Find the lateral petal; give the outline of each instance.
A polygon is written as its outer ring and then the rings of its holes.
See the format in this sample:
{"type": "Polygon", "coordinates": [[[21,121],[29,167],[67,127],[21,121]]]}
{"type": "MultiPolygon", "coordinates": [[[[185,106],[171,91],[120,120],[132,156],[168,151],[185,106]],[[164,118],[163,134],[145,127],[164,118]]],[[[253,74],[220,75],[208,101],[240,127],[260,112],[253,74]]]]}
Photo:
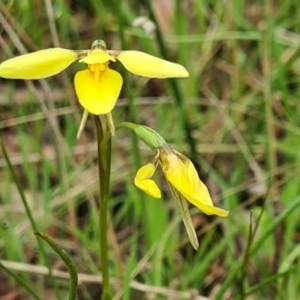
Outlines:
{"type": "Polygon", "coordinates": [[[57,74],[69,66],[73,62],[79,57],[76,52],[71,50],[60,48],[50,48],[48,49],[42,50],[27,54],[15,57],[7,60],[0,64],[0,77],[12,79],[39,79],[49,77],[57,74]]]}
{"type": "Polygon", "coordinates": [[[190,75],[187,71],[182,65],[170,62],[156,57],[142,52],[136,51],[122,51],[118,54],[116,54],[116,58],[122,63],[127,70],[135,74],[142,76],[153,78],[160,78],[183,77],[187,77],[190,75]]]}

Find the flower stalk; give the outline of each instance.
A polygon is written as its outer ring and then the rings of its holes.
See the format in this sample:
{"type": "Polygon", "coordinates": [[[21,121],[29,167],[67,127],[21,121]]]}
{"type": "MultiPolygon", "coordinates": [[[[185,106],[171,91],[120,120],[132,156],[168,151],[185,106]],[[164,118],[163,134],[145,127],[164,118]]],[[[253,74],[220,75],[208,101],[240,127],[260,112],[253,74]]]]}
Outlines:
{"type": "MultiPolygon", "coordinates": [[[[105,145],[104,142],[104,133],[103,128],[100,117],[94,114],[97,135],[98,155],[99,181],[100,194],[100,198],[99,205],[100,203],[99,224],[99,244],[101,264],[102,280],[102,293],[101,300],[108,300],[112,299],[110,283],[109,278],[109,270],[108,247],[108,240],[107,236],[108,228],[108,206],[109,196],[110,180],[111,158],[111,136],[109,133],[109,138],[105,140],[105,145]]],[[[108,120],[107,118],[106,131],[109,131],[109,127],[108,120]]]]}

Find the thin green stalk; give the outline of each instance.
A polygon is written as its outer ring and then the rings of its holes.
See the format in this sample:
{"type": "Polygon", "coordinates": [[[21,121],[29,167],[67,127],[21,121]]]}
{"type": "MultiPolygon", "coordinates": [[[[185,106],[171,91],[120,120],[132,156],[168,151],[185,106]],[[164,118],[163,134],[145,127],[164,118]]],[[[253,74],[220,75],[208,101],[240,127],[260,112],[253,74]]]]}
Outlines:
{"type": "MultiPolygon", "coordinates": [[[[297,209],[299,208],[300,204],[300,197],[298,197],[292,201],[289,207],[288,207],[277,217],[276,217],[266,230],[263,233],[255,243],[254,243],[250,252],[250,256],[253,256],[258,250],[262,248],[262,245],[270,235],[274,232],[275,228],[281,224],[289,215],[297,209]]],[[[244,261],[240,260],[236,262],[234,267],[230,270],[226,279],[223,283],[217,294],[215,296],[214,300],[219,300],[223,299],[224,294],[227,290],[233,283],[236,279],[238,273],[241,269],[243,265],[243,262],[244,261]]]]}
{"type": "MultiPolygon", "coordinates": [[[[272,2],[271,0],[267,0],[265,3],[265,12],[267,24],[263,46],[263,58],[262,62],[263,68],[263,72],[265,83],[264,87],[265,109],[266,120],[267,138],[267,152],[268,166],[270,193],[273,209],[274,216],[276,216],[280,210],[279,192],[276,184],[277,178],[275,174],[278,174],[276,141],[275,124],[275,120],[273,110],[272,79],[272,57],[273,27],[272,2]]],[[[272,261],[272,271],[275,275],[278,270],[283,247],[283,233],[284,229],[282,224],[274,231],[275,251],[272,261]]],[[[276,289],[272,289],[272,294],[275,298],[276,289]]]]}
{"type": "MultiPolygon", "coordinates": [[[[247,268],[249,261],[252,256],[251,254],[253,243],[263,216],[266,206],[268,196],[267,196],[264,199],[263,205],[259,215],[257,219],[257,221],[253,227],[252,212],[251,212],[250,216],[249,233],[247,245],[243,261],[241,263],[241,268],[240,287],[241,290],[240,295],[240,299],[244,299],[245,297],[245,281],[247,273],[247,268]]],[[[269,195],[269,190],[267,194],[268,195],[269,195]]]]}
{"type": "MultiPolygon", "coordinates": [[[[31,212],[31,210],[29,206],[23,190],[22,186],[14,169],[12,165],[4,144],[0,139],[0,143],[4,157],[7,163],[12,176],[14,181],[16,185],[22,201],[26,212],[26,214],[30,222],[32,228],[34,232],[38,232],[39,231],[36,223],[31,212]]],[[[61,299],[58,287],[55,279],[52,273],[51,267],[43,244],[40,239],[37,238],[38,247],[41,253],[43,259],[48,269],[51,282],[58,300],[62,300],[61,299]]]]}
{"type": "Polygon", "coordinates": [[[40,237],[48,243],[51,247],[61,258],[64,262],[68,269],[70,277],[69,296],[68,300],[76,300],[77,294],[78,280],[78,276],[75,263],[74,262],[70,257],[54,240],[47,235],[41,232],[36,232],[35,234],[40,237]]]}
{"type": "Polygon", "coordinates": [[[246,286],[245,281],[247,273],[247,269],[248,263],[251,257],[250,251],[251,253],[251,248],[254,238],[254,233],[252,215],[252,210],[250,213],[249,232],[248,240],[246,249],[241,270],[240,287],[241,291],[240,292],[240,299],[245,299],[245,294],[246,286]]]}
{"type": "Polygon", "coordinates": [[[28,291],[30,295],[34,297],[34,299],[38,300],[42,300],[35,292],[26,282],[26,281],[21,278],[21,277],[17,275],[8,268],[2,264],[1,260],[0,263],[0,268],[1,268],[12,277],[16,280],[15,281],[19,283],[24,288],[28,291]]]}
{"type": "Polygon", "coordinates": [[[97,134],[98,155],[99,177],[100,199],[99,227],[100,256],[101,262],[101,270],[103,282],[102,283],[102,293],[101,300],[108,300],[112,299],[111,289],[109,279],[109,271],[108,248],[108,240],[107,236],[108,228],[108,205],[109,197],[110,177],[111,155],[111,141],[110,137],[107,141],[106,147],[102,151],[102,144],[104,136],[102,124],[99,116],[94,116],[96,126],[97,134]]]}
{"type": "MultiPolygon", "coordinates": [[[[264,43],[262,44],[263,48],[263,57],[262,61],[263,69],[263,73],[265,81],[264,89],[265,107],[266,128],[267,132],[267,151],[268,167],[269,175],[270,195],[274,203],[274,207],[278,202],[278,193],[276,189],[273,185],[277,186],[276,185],[276,179],[273,175],[277,173],[276,140],[273,111],[271,78],[272,74],[271,66],[272,50],[272,38],[273,40],[272,32],[273,28],[271,10],[271,4],[269,0],[265,4],[265,8],[267,20],[267,25],[268,25],[266,29],[264,43]]],[[[277,213],[275,207],[275,214],[277,213]]]]}

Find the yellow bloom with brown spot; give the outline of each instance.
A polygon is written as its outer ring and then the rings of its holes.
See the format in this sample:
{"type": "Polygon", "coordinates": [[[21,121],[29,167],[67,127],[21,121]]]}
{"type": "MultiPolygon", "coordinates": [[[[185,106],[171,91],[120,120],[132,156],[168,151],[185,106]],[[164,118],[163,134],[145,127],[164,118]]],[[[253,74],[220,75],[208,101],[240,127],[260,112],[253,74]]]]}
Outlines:
{"type": "Polygon", "coordinates": [[[217,215],[225,218],[228,214],[228,211],[222,209],[214,206],[208,190],[204,183],[199,179],[197,171],[191,161],[184,155],[176,151],[169,145],[166,144],[156,150],[159,152],[151,163],[155,167],[152,167],[151,172],[147,172],[141,171],[145,166],[140,169],[136,175],[135,180],[135,185],[148,194],[154,197],[158,195],[157,190],[158,188],[156,184],[151,178],[153,176],[155,168],[158,164],[160,162],[164,174],[167,180],[173,188],[175,188],[184,198],[208,215],[217,215]]]}
{"type": "Polygon", "coordinates": [[[23,55],[7,60],[0,64],[0,77],[12,79],[23,79],[28,80],[46,78],[57,74],[65,69],[72,63],[77,60],[88,65],[88,69],[78,72],[75,76],[75,89],[80,103],[84,108],[88,112],[96,115],[109,113],[113,109],[121,91],[123,80],[119,73],[109,68],[109,63],[118,60],[123,64],[126,69],[135,74],[147,77],[165,78],[176,77],[186,77],[189,75],[185,68],[181,65],[164,60],[139,51],[121,51],[107,50],[105,42],[101,40],[96,40],[92,45],[91,50],[86,50],[76,51],[60,48],[51,48],[23,55]]]}

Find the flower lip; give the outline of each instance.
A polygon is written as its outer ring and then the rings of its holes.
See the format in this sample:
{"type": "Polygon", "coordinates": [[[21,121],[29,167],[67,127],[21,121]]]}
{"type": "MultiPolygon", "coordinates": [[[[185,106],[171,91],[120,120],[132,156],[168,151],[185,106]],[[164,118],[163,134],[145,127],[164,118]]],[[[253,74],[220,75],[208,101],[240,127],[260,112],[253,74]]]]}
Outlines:
{"type": "Polygon", "coordinates": [[[109,113],[113,108],[116,102],[118,97],[121,90],[123,79],[119,73],[106,67],[103,71],[99,72],[92,72],[90,68],[77,72],[74,82],[77,95],[79,99],[80,104],[90,113],[96,115],[109,113]]]}

